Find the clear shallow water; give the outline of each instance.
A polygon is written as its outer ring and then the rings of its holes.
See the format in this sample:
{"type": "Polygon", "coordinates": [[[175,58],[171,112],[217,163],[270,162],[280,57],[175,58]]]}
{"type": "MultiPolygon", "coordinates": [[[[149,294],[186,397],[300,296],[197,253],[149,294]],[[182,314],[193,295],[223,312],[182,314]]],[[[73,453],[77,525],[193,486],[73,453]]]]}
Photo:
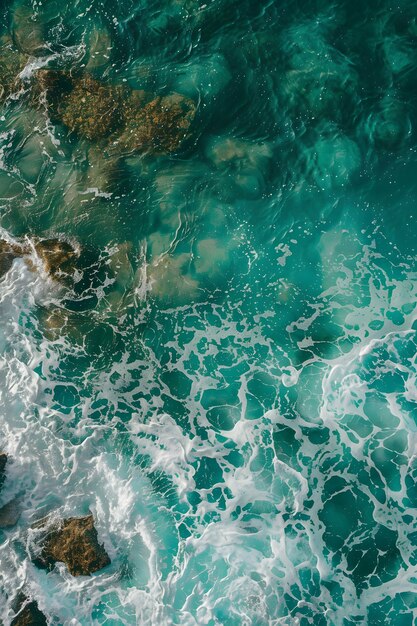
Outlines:
{"type": "Polygon", "coordinates": [[[416,149],[417,9],[414,2],[270,2],[122,1],[58,3],[2,3],[2,32],[31,53],[22,63],[22,87],[1,105],[0,224],[3,238],[65,237],[81,250],[78,282],[68,288],[49,278],[35,257],[36,271],[19,258],[0,282],[1,448],[11,457],[1,502],[18,495],[23,513],[16,527],[0,532],[0,601],[4,623],[10,623],[14,593],[22,586],[54,624],[244,625],[411,626],[417,618],[416,363],[416,149]],[[89,72],[100,81],[164,95],[176,92],[194,100],[198,111],[186,141],[171,155],[131,154],[119,160],[30,105],[27,95],[40,67],[89,72]],[[45,514],[82,515],[91,510],[112,564],[90,578],[73,578],[62,565],[47,574],[30,563],[30,525],[45,514]]]}

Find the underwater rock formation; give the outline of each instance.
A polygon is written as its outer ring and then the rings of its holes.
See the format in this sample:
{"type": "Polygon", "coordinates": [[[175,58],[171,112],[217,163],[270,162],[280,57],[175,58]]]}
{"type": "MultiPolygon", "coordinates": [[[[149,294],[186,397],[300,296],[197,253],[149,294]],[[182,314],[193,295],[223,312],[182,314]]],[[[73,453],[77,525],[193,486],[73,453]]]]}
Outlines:
{"type": "Polygon", "coordinates": [[[154,154],[164,154],[174,152],[178,149],[188,134],[192,121],[195,115],[195,105],[193,101],[178,94],[173,94],[163,97],[149,98],[149,94],[139,91],[134,91],[123,105],[123,111],[124,129],[120,135],[112,139],[109,152],[124,154],[136,152],[150,152],[154,154]]]}
{"type": "Polygon", "coordinates": [[[27,54],[34,56],[40,56],[46,53],[47,49],[44,40],[44,29],[42,24],[36,18],[31,7],[25,4],[19,7],[14,11],[12,23],[12,30],[13,40],[18,49],[27,54]]]}
{"type": "Polygon", "coordinates": [[[142,90],[131,90],[125,87],[109,85],[95,79],[89,73],[73,78],[68,73],[51,70],[40,70],[35,74],[36,80],[32,90],[31,100],[34,105],[38,102],[43,102],[41,95],[46,94],[45,100],[52,119],[63,123],[69,130],[86,139],[107,145],[106,153],[116,156],[123,156],[137,152],[141,153],[164,154],[175,152],[189,134],[191,125],[196,113],[196,107],[193,100],[176,93],[165,96],[154,96],[142,90]]]}
{"type": "MultiPolygon", "coordinates": [[[[13,243],[4,240],[0,240],[0,277],[8,272],[16,258],[28,256],[35,252],[43,264],[46,272],[54,279],[59,280],[67,278],[73,274],[75,270],[74,262],[79,256],[78,252],[72,245],[65,241],[54,238],[52,239],[38,240],[32,246],[29,242],[13,243]]],[[[33,267],[30,262],[28,266],[33,267]]]]}
{"type": "Polygon", "coordinates": [[[58,108],[63,95],[69,91],[70,85],[65,73],[50,69],[41,68],[34,73],[29,96],[29,103],[32,107],[39,108],[46,107],[52,120],[58,121],[58,108]]]}
{"type": "Polygon", "coordinates": [[[44,614],[39,609],[36,600],[29,600],[23,593],[19,593],[15,601],[15,610],[17,614],[11,622],[11,626],[47,626],[47,621],[44,614]]]}
{"type": "Polygon", "coordinates": [[[113,46],[110,34],[106,28],[94,28],[87,38],[88,61],[86,65],[87,71],[90,71],[100,69],[108,63],[111,52],[113,46]]]}
{"type": "Polygon", "coordinates": [[[109,565],[111,561],[102,544],[98,542],[97,532],[94,525],[94,520],[92,515],[78,518],[69,518],[61,521],[59,525],[47,531],[47,535],[42,542],[41,550],[34,560],[35,564],[41,568],[52,570],[56,562],[62,562],[66,564],[70,573],[74,576],[85,576],[93,573],[109,565]]]}
{"type": "Polygon", "coordinates": [[[20,516],[20,512],[18,500],[14,498],[2,507],[0,509],[0,528],[9,528],[14,526],[17,522],[20,516]]]}
{"type": "Polygon", "coordinates": [[[381,150],[395,151],[403,147],[406,140],[411,134],[411,122],[404,104],[396,98],[394,93],[388,92],[382,99],[373,113],[369,116],[366,126],[366,130],[374,145],[381,150]]]}
{"type": "Polygon", "coordinates": [[[74,263],[78,256],[78,252],[74,249],[72,245],[67,242],[56,239],[39,240],[34,246],[37,254],[43,263],[46,271],[52,278],[58,278],[72,275],[74,271],[74,263]]]}
{"type": "Polygon", "coordinates": [[[4,101],[19,88],[20,81],[19,74],[23,69],[26,63],[27,59],[26,55],[20,53],[14,48],[10,40],[6,38],[2,38],[0,41],[0,65],[0,102],[4,101]]]}
{"type": "Polygon", "coordinates": [[[120,109],[123,95],[123,88],[103,84],[87,74],[80,78],[73,81],[73,88],[63,99],[59,108],[59,113],[63,123],[71,130],[90,140],[97,140],[109,136],[121,123],[120,109]]]}
{"type": "Polygon", "coordinates": [[[7,462],[8,456],[4,453],[0,453],[0,491],[2,487],[5,479],[5,470],[7,462]]]}
{"type": "Polygon", "coordinates": [[[21,256],[21,247],[4,240],[0,240],[0,278],[9,271],[15,259],[21,256]]]}

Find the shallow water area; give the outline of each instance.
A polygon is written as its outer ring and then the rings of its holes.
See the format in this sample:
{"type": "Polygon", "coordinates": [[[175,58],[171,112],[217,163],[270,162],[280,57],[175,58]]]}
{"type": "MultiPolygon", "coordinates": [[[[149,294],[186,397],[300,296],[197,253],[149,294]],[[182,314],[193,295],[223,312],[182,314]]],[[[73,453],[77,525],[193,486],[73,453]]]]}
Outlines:
{"type": "Polygon", "coordinates": [[[257,2],[226,0],[78,0],[74,2],[7,0],[0,7],[0,451],[8,455],[4,473],[0,467],[0,622],[15,625],[19,596],[34,602],[50,625],[249,626],[413,626],[417,620],[417,421],[416,145],[417,9],[414,2],[257,2]],[[53,523],[90,515],[110,563],[87,575],[73,576],[64,561],[39,568],[40,519],[53,523]]]}

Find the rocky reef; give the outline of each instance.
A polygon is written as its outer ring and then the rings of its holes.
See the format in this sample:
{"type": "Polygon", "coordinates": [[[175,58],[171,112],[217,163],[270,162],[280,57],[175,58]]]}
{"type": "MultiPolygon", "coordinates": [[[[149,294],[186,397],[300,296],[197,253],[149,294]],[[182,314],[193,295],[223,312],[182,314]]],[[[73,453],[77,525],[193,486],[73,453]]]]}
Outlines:
{"type": "Polygon", "coordinates": [[[190,127],[195,115],[196,109],[194,101],[179,94],[172,94],[162,97],[152,97],[147,93],[134,90],[123,104],[122,110],[124,123],[122,132],[118,136],[112,137],[108,152],[126,154],[140,152],[149,152],[155,154],[165,154],[175,152],[180,146],[189,133],[190,127]]]}
{"type": "Polygon", "coordinates": [[[14,607],[16,615],[11,622],[11,626],[47,626],[47,621],[44,614],[39,610],[37,602],[28,598],[25,594],[21,592],[18,595],[15,600],[14,607]]]}
{"type": "Polygon", "coordinates": [[[58,108],[58,116],[67,127],[81,136],[93,141],[108,137],[113,132],[122,125],[121,108],[123,100],[123,88],[104,84],[87,74],[70,82],[70,90],[62,99],[58,108]]]}
{"type": "MultiPolygon", "coordinates": [[[[20,512],[19,503],[17,498],[14,498],[8,502],[0,508],[0,529],[9,528],[14,526],[17,522],[20,516],[20,512]]],[[[0,453],[0,491],[1,491],[6,475],[6,468],[8,457],[5,453],[0,453]]]]}
{"type": "Polygon", "coordinates": [[[51,571],[57,562],[64,562],[72,576],[87,576],[109,565],[111,561],[102,544],[98,542],[97,532],[94,525],[94,520],[92,514],[84,517],[75,517],[65,519],[48,529],[48,521],[39,523],[35,527],[41,529],[45,523],[46,529],[46,534],[41,542],[40,551],[33,560],[38,567],[51,571]]]}
{"type": "Polygon", "coordinates": [[[7,454],[3,453],[0,453],[0,491],[2,487],[5,479],[6,468],[7,460],[7,454]]]}
{"type": "Polygon", "coordinates": [[[72,275],[75,268],[74,264],[78,256],[78,252],[71,244],[66,241],[53,238],[42,240],[35,242],[34,247],[39,258],[42,262],[47,273],[52,277],[56,279],[63,277],[67,277],[72,275]]]}
{"type": "Polygon", "coordinates": [[[56,280],[64,280],[69,278],[75,272],[75,262],[78,257],[78,252],[71,244],[66,241],[54,238],[48,239],[29,241],[10,242],[5,240],[0,240],[0,277],[7,273],[11,267],[15,259],[21,257],[26,258],[29,267],[33,268],[33,264],[29,257],[35,253],[50,277],[56,280]]]}
{"type": "MultiPolygon", "coordinates": [[[[95,78],[87,72],[73,73],[69,71],[43,68],[34,72],[28,94],[28,104],[37,108],[46,106],[50,119],[56,123],[61,123],[79,136],[93,142],[99,142],[107,146],[109,153],[119,156],[134,153],[168,154],[178,150],[186,137],[190,134],[191,125],[196,113],[196,106],[193,100],[178,93],[159,95],[139,90],[133,90],[126,86],[109,84],[95,78]]],[[[14,35],[14,40],[7,38],[0,42],[0,103],[22,86],[20,75],[30,55],[36,55],[43,51],[41,34],[37,31],[32,42],[24,34],[25,28],[18,27],[14,35]]],[[[24,24],[24,19],[19,15],[19,25],[24,24]]]]}
{"type": "Polygon", "coordinates": [[[191,131],[191,125],[196,113],[196,106],[193,100],[177,93],[161,96],[117,85],[108,84],[94,78],[89,74],[82,74],[75,77],[66,72],[42,69],[35,73],[31,99],[33,104],[39,103],[47,105],[51,119],[64,125],[71,131],[88,140],[102,144],[108,155],[123,156],[135,153],[168,154],[178,150],[191,131]]]}
{"type": "Polygon", "coordinates": [[[19,499],[15,498],[10,501],[0,508],[0,528],[2,529],[14,527],[20,517],[20,509],[18,500],[19,499]]]}

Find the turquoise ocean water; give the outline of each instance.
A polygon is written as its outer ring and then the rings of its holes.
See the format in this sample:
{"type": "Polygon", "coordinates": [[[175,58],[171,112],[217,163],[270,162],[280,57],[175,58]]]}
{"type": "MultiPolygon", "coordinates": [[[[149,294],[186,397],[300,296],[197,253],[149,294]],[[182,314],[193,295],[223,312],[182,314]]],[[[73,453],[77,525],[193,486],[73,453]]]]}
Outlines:
{"type": "MultiPolygon", "coordinates": [[[[0,7],[0,240],[28,245],[32,253],[17,257],[0,280],[0,448],[10,456],[0,504],[17,497],[22,514],[16,525],[0,531],[0,615],[7,626],[14,616],[13,601],[17,589],[34,599],[53,625],[246,626],[412,626],[417,624],[417,132],[417,3],[410,0],[117,0],[2,0],[0,7]],[[102,136],[110,90],[119,89],[122,99],[142,89],[156,98],[181,98],[191,112],[177,145],[171,149],[121,149],[121,138],[109,146],[102,136]],[[43,515],[79,516],[91,512],[112,564],[90,577],[73,578],[62,564],[48,572],[37,569],[30,559],[31,525],[43,515]],[[102,93],[90,106],[83,100],[54,117],[41,81],[47,69],[74,81],[95,80],[102,93]],[[75,275],[69,282],[51,278],[32,246],[40,238],[65,240],[80,252],[75,275]]],[[[149,131],[166,137],[179,131],[157,122],[149,131]]]]}

